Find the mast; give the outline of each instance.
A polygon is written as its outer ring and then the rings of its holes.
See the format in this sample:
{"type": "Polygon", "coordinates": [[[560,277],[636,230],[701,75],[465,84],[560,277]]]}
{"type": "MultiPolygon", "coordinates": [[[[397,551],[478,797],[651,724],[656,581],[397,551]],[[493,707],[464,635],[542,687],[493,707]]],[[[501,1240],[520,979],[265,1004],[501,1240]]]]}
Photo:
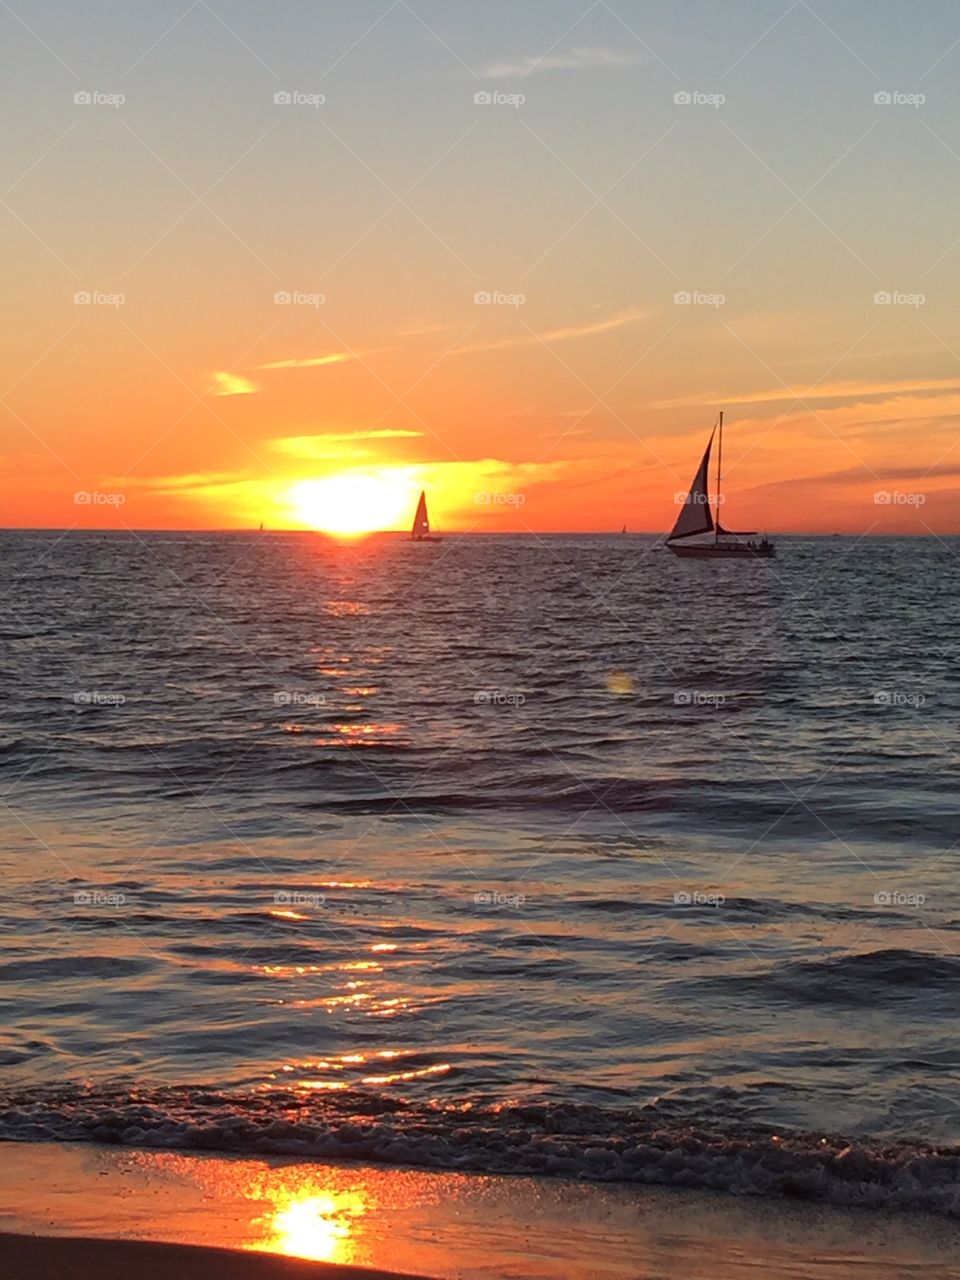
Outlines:
{"type": "Polygon", "coordinates": [[[719,417],[719,429],[717,475],[716,519],[715,536],[715,545],[719,542],[721,523],[721,511],[722,453],[723,429],[723,413],[721,409],[719,417]]]}

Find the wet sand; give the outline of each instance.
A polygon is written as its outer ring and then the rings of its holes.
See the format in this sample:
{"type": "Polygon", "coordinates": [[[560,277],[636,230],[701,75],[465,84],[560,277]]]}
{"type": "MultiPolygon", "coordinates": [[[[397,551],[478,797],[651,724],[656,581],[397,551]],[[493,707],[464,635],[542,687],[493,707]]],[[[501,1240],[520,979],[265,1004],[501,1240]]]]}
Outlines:
{"type": "Polygon", "coordinates": [[[147,1242],[0,1234],[0,1273],[5,1279],[62,1277],[66,1280],[130,1280],[131,1275],[140,1280],[415,1280],[395,1273],[329,1265],[290,1258],[214,1248],[147,1242]]]}
{"type": "Polygon", "coordinates": [[[18,1235],[0,1240],[0,1280],[122,1280],[193,1280],[268,1280],[403,1275],[443,1280],[668,1280],[848,1280],[851,1274],[869,1275],[872,1280],[960,1280],[960,1225],[940,1219],[661,1188],[423,1172],[409,1169],[200,1155],[76,1145],[4,1143],[0,1165],[0,1230],[18,1235]],[[143,1246],[144,1240],[193,1247],[187,1251],[143,1246]]]}

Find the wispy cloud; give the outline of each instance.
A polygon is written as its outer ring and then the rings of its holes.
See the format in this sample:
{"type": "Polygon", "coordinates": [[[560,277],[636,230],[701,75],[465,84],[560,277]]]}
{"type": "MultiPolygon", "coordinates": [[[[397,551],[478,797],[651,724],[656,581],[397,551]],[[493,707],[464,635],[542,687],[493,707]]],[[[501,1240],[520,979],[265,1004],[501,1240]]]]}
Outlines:
{"type": "Polygon", "coordinates": [[[853,380],[824,383],[813,387],[801,385],[728,395],[708,393],[651,403],[643,407],[658,409],[712,405],[717,406],[774,403],[790,403],[798,401],[844,400],[849,399],[865,400],[899,394],[922,395],[944,390],[960,390],[960,381],[956,378],[941,379],[899,380],[853,380]]]}
{"type": "Polygon", "coordinates": [[[578,46],[565,51],[557,51],[539,56],[527,56],[512,62],[505,61],[488,65],[480,74],[489,78],[512,78],[545,71],[624,67],[642,64],[648,60],[640,52],[597,47],[578,46]]]}
{"type": "Polygon", "coordinates": [[[397,333],[397,337],[414,337],[437,334],[450,331],[451,325],[439,323],[424,323],[422,324],[415,324],[405,329],[401,330],[397,333]]]}
{"type": "Polygon", "coordinates": [[[305,436],[283,437],[272,440],[269,445],[273,450],[298,459],[320,460],[343,455],[345,451],[334,446],[377,440],[419,438],[424,434],[419,431],[389,428],[370,431],[359,430],[354,432],[326,432],[305,436]]]}
{"type": "MultiPolygon", "coordinates": [[[[593,435],[593,432],[587,428],[579,427],[569,427],[571,428],[556,429],[539,433],[540,438],[559,441],[575,437],[593,435]]],[[[560,418],[570,416],[569,414],[559,414],[560,418]]]]}
{"type": "Polygon", "coordinates": [[[618,329],[647,318],[653,313],[643,308],[630,308],[603,320],[560,328],[541,333],[530,331],[501,339],[455,348],[450,354],[461,354],[530,347],[546,344],[566,342],[618,329]]]}
{"type": "Polygon", "coordinates": [[[296,357],[265,363],[255,367],[260,370],[312,368],[343,363],[362,358],[359,353],[343,352],[336,352],[318,356],[302,357],[296,357]]]}
{"type": "MultiPolygon", "coordinates": [[[[906,482],[920,480],[955,479],[960,477],[960,463],[941,463],[929,467],[919,466],[883,466],[876,468],[856,467],[799,479],[795,483],[803,484],[808,483],[821,485],[846,484],[853,482],[862,482],[874,485],[876,481],[884,480],[906,482]]],[[[787,480],[769,482],[765,487],[774,487],[791,483],[787,480]]]]}
{"type": "Polygon", "coordinates": [[[218,396],[232,396],[252,394],[262,390],[261,386],[243,376],[225,371],[218,371],[213,374],[214,381],[213,386],[214,393],[218,396]]]}
{"type": "MultiPolygon", "coordinates": [[[[960,464],[936,464],[930,468],[890,465],[871,467],[865,466],[779,480],[767,480],[742,489],[740,496],[747,498],[757,494],[769,498],[772,493],[781,491],[799,494],[803,500],[835,507],[840,500],[837,490],[843,491],[845,499],[853,503],[865,500],[876,506],[872,496],[887,483],[914,492],[922,492],[929,503],[941,503],[956,496],[956,489],[938,487],[942,481],[955,481],[960,475],[960,464]]],[[[888,515],[882,506],[876,515],[888,515]]]]}
{"type": "Polygon", "coordinates": [[[249,477],[247,472],[192,472],[179,474],[154,476],[100,476],[98,482],[104,486],[118,490],[146,490],[165,495],[196,494],[221,490],[243,482],[249,477]]]}

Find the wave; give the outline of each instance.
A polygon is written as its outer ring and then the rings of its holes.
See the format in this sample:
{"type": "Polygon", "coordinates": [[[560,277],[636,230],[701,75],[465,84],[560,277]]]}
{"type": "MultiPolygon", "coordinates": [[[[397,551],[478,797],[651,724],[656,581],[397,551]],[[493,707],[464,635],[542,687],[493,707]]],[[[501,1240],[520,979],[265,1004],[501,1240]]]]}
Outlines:
{"type": "Polygon", "coordinates": [[[734,1194],[796,1198],[841,1206],[929,1212],[960,1219],[960,1149],[901,1142],[848,1141],[841,1137],[802,1132],[778,1132],[761,1125],[732,1127],[666,1118],[656,1103],[636,1109],[568,1103],[411,1103],[379,1093],[347,1090],[333,1097],[307,1099],[294,1092],[249,1093],[226,1091],[206,1086],[132,1089],[125,1086],[48,1086],[4,1094],[0,1102],[0,1140],[81,1141],[150,1149],[194,1150],[252,1156],[278,1155],[321,1160],[353,1160],[451,1171],[552,1177],[702,1189],[734,1194]]]}
{"type": "Polygon", "coordinates": [[[938,994],[955,995],[960,985],[960,958],[897,948],[889,948],[861,953],[848,953],[822,960],[797,961],[751,976],[720,976],[703,980],[706,985],[735,986],[741,990],[751,990],[764,999],[787,998],[800,1003],[869,1006],[891,1000],[906,1000],[938,994]]]}
{"type": "Polygon", "coordinates": [[[809,977],[837,981],[846,986],[867,984],[872,987],[879,982],[889,986],[948,989],[954,989],[960,981],[960,957],[913,951],[908,949],[889,948],[857,954],[849,953],[823,961],[808,961],[797,965],[796,969],[809,977]]]}

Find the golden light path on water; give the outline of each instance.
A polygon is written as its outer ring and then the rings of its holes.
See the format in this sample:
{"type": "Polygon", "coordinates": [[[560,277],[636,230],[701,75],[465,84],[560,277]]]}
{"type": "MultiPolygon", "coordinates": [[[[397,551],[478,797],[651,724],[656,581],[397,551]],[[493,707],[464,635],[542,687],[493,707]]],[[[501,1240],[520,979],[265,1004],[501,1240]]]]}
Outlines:
{"type": "Polygon", "coordinates": [[[397,1063],[410,1054],[410,1050],[383,1050],[369,1053],[351,1053],[318,1061],[284,1065],[271,1076],[276,1081],[284,1074],[298,1074],[295,1087],[307,1092],[342,1090],[354,1087],[358,1084],[382,1086],[445,1075],[452,1069],[452,1064],[447,1062],[433,1064],[419,1068],[387,1070],[385,1064],[397,1063]],[[349,1079],[313,1078],[311,1073],[326,1073],[349,1072],[357,1069],[364,1070],[362,1075],[351,1075],[349,1079]]]}

